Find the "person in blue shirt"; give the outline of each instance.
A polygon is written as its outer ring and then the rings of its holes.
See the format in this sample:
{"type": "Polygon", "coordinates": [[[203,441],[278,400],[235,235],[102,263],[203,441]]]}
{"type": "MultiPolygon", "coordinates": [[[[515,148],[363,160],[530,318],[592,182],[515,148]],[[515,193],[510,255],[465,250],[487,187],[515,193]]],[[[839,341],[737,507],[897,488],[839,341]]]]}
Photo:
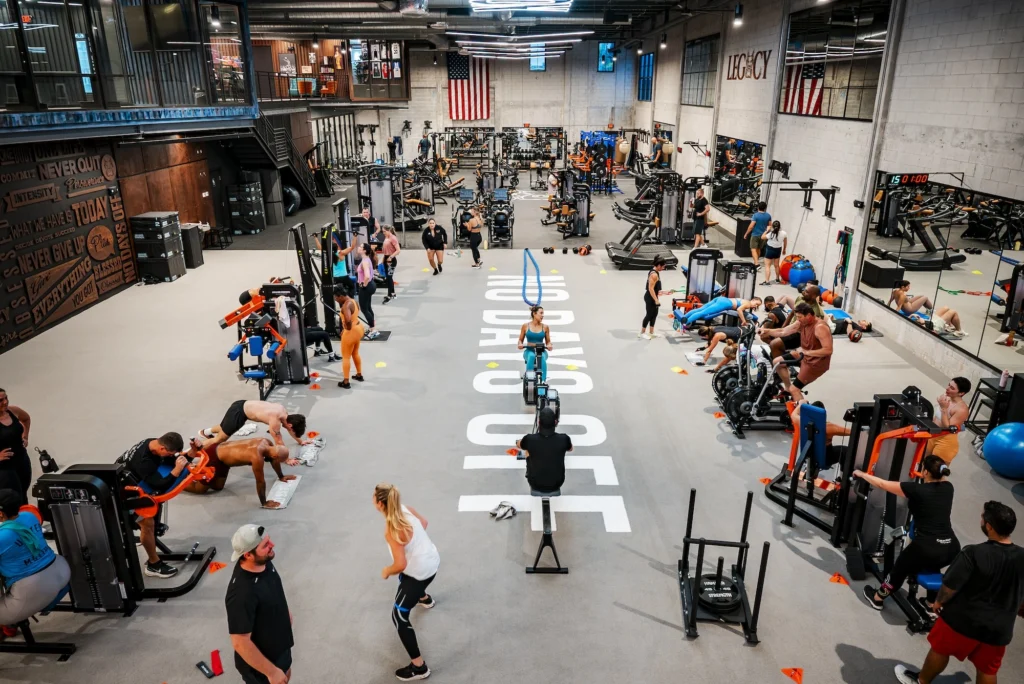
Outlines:
{"type": "Polygon", "coordinates": [[[756,267],[760,270],[760,254],[762,246],[765,241],[764,235],[772,221],[772,217],[767,211],[767,204],[763,201],[758,204],[758,211],[752,216],[745,235],[745,239],[749,238],[749,242],[752,258],[756,267]]]}
{"type": "Polygon", "coordinates": [[[524,351],[524,359],[527,370],[532,370],[535,364],[536,350],[541,348],[541,373],[540,382],[544,382],[547,377],[547,364],[548,352],[552,349],[549,326],[543,323],[544,309],[538,305],[530,307],[530,321],[522,325],[518,342],[518,348],[524,351]]]}
{"type": "Polygon", "coordinates": [[[60,594],[69,583],[71,574],[67,562],[47,545],[41,527],[41,517],[35,506],[22,506],[20,493],[10,489],[1,489],[0,494],[0,573],[6,591],[0,598],[0,625],[15,625],[48,607],[60,594]]]}

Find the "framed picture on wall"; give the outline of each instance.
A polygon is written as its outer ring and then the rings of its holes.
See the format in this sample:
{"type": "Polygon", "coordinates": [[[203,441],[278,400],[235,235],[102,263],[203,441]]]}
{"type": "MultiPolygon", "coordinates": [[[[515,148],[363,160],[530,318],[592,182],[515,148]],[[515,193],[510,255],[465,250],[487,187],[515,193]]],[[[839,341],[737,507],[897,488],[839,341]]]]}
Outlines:
{"type": "Polygon", "coordinates": [[[381,78],[387,80],[390,76],[390,65],[388,61],[383,61],[381,65],[381,78]]]}
{"type": "Polygon", "coordinates": [[[402,77],[400,63],[399,61],[394,61],[392,65],[392,79],[401,79],[402,77]]]}
{"type": "Polygon", "coordinates": [[[376,43],[371,43],[371,60],[380,60],[380,46],[376,43]]]}
{"type": "Polygon", "coordinates": [[[392,59],[400,59],[400,44],[397,42],[391,42],[391,55],[392,59]]]}
{"type": "Polygon", "coordinates": [[[381,61],[372,61],[371,64],[372,73],[372,77],[376,79],[382,79],[381,61]]]}
{"type": "Polygon", "coordinates": [[[315,52],[309,52],[308,55],[308,59],[310,64],[316,64],[317,58],[315,52]]]}
{"type": "Polygon", "coordinates": [[[289,53],[280,53],[278,57],[279,72],[283,75],[290,76],[297,76],[297,67],[295,54],[289,53]]]}
{"type": "Polygon", "coordinates": [[[366,55],[368,55],[369,51],[369,46],[368,42],[364,41],[360,44],[361,46],[361,52],[363,56],[363,59],[366,59],[366,55]]]}
{"type": "Polygon", "coordinates": [[[303,74],[312,74],[313,70],[311,65],[303,65],[300,67],[302,75],[303,74]]]}

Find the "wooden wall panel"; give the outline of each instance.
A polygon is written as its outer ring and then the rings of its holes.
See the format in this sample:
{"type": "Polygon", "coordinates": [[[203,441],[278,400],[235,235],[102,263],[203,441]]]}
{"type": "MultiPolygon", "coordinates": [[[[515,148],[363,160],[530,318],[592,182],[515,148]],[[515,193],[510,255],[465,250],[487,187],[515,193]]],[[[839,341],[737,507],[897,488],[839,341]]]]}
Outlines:
{"type": "Polygon", "coordinates": [[[115,149],[115,159],[117,163],[119,175],[123,177],[134,175],[145,172],[145,166],[143,157],[142,148],[138,146],[131,147],[119,147],[115,149]]]}
{"type": "Polygon", "coordinates": [[[210,182],[206,145],[194,143],[171,143],[164,145],[126,146],[119,149],[120,156],[128,162],[127,170],[134,172],[123,174],[120,180],[126,199],[126,210],[129,217],[149,211],[178,211],[181,223],[207,222],[216,225],[210,182]]]}
{"type": "Polygon", "coordinates": [[[144,145],[142,148],[146,171],[152,171],[166,168],[169,164],[168,145],[144,145]]]}
{"type": "Polygon", "coordinates": [[[146,175],[136,175],[120,179],[120,185],[126,213],[128,217],[151,211],[151,206],[146,175]]]}
{"type": "Polygon", "coordinates": [[[171,174],[170,170],[165,168],[150,172],[146,174],[152,211],[172,211],[176,210],[175,202],[171,180],[171,174]]]}
{"type": "Polygon", "coordinates": [[[190,161],[188,153],[188,145],[184,143],[176,143],[167,145],[167,166],[175,166],[186,163],[190,161]]]}

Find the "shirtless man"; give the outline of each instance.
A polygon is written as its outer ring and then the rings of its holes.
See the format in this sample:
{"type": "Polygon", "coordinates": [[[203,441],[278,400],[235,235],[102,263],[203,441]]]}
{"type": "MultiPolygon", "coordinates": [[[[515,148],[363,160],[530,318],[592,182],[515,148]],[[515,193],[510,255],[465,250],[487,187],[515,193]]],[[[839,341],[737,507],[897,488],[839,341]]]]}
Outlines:
{"type": "Polygon", "coordinates": [[[284,446],[281,430],[283,426],[300,445],[310,443],[302,438],[306,430],[306,418],[300,414],[288,414],[283,405],[265,401],[239,400],[231,404],[220,424],[212,428],[201,430],[202,448],[207,449],[212,446],[225,442],[249,420],[268,425],[270,432],[277,446],[284,446]]]}
{"type": "MultiPolygon", "coordinates": [[[[277,508],[280,503],[266,500],[266,485],[264,473],[266,462],[270,463],[279,481],[287,482],[297,478],[293,475],[284,475],[281,468],[282,463],[292,466],[300,465],[298,459],[290,459],[288,447],[273,444],[271,440],[262,437],[215,444],[205,449],[208,456],[208,467],[213,468],[213,475],[208,479],[193,481],[185,490],[194,494],[204,494],[210,491],[220,491],[224,488],[230,469],[239,466],[251,466],[256,482],[256,489],[261,505],[266,508],[277,508]]],[[[193,439],[188,453],[190,458],[198,457],[200,445],[198,440],[193,439]]]]}

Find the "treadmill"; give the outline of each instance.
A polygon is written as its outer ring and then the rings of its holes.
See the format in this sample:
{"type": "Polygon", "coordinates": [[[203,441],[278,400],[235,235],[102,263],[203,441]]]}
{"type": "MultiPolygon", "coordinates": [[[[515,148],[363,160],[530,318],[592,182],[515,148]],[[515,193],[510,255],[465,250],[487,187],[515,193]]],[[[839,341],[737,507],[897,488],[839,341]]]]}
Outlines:
{"type": "Polygon", "coordinates": [[[644,244],[656,237],[658,226],[655,222],[644,225],[635,225],[629,230],[622,243],[612,242],[606,243],[605,248],[610,258],[620,270],[643,270],[652,268],[655,257],[662,256],[665,260],[666,268],[675,268],[678,264],[678,259],[670,249],[664,245],[656,244],[644,244]]]}
{"type": "Polygon", "coordinates": [[[874,246],[868,246],[868,252],[877,258],[886,259],[894,262],[908,271],[933,271],[950,270],[954,264],[966,262],[966,255],[949,249],[945,238],[935,222],[955,213],[957,207],[953,206],[937,213],[927,209],[920,212],[918,216],[927,216],[930,223],[926,229],[923,218],[907,216],[905,236],[907,242],[914,246],[913,235],[925,250],[921,251],[910,251],[902,250],[897,253],[874,246]],[[934,239],[928,234],[928,227],[934,235],[934,239]]]}

